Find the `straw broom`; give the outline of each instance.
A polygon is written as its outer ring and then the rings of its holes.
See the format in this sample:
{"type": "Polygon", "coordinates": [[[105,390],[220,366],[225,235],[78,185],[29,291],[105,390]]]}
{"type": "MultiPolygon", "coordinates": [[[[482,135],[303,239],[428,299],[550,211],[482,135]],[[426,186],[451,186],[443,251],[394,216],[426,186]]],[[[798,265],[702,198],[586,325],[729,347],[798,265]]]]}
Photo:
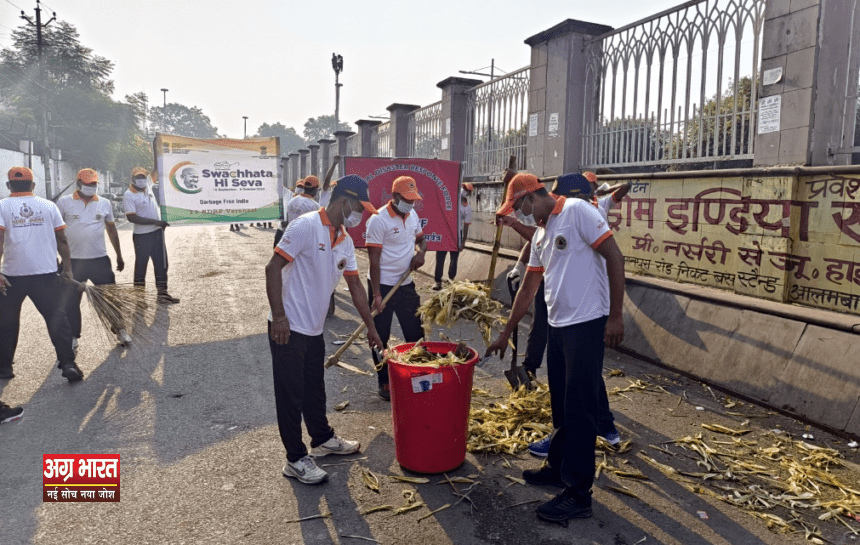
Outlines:
{"type": "Polygon", "coordinates": [[[149,333],[153,329],[148,325],[156,325],[158,305],[156,292],[148,291],[143,287],[132,284],[111,284],[97,285],[75,282],[77,289],[86,295],[90,305],[102,326],[103,332],[109,336],[115,335],[120,329],[125,329],[136,344],[148,344],[160,337],[149,333]]]}

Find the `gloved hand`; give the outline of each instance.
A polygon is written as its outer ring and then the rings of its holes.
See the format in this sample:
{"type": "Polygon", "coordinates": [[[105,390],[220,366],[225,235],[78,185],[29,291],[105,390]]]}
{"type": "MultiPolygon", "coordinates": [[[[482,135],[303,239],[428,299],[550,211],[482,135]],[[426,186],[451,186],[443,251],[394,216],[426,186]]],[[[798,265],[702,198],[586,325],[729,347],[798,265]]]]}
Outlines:
{"type": "Polygon", "coordinates": [[[508,280],[515,290],[517,289],[522,279],[523,275],[525,271],[525,265],[519,260],[514,267],[507,275],[508,280]]]}

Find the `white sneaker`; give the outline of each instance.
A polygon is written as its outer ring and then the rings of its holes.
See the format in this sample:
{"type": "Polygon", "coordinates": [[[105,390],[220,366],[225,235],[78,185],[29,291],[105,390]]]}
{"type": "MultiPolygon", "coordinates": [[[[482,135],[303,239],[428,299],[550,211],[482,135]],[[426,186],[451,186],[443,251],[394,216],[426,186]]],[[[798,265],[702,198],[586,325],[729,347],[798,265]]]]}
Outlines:
{"type": "Polygon", "coordinates": [[[130,336],[125,329],[120,329],[117,334],[117,340],[120,345],[127,346],[133,341],[130,336]]]}
{"type": "Polygon", "coordinates": [[[329,454],[346,455],[352,454],[358,451],[360,447],[360,443],[357,441],[350,441],[342,439],[335,435],[326,442],[310,450],[310,456],[315,457],[325,456],[329,454]]]}
{"type": "Polygon", "coordinates": [[[287,462],[282,471],[285,477],[291,477],[295,478],[301,482],[307,484],[318,484],[323,482],[328,479],[328,474],[317,466],[314,461],[310,456],[306,456],[294,463],[287,462]]]}

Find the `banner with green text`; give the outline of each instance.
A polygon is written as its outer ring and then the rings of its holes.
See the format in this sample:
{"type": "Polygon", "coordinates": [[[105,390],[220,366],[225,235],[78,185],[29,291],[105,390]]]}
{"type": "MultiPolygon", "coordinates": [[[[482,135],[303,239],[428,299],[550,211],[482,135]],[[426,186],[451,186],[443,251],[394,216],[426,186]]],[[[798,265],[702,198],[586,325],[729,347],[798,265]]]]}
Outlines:
{"type": "Polygon", "coordinates": [[[157,134],[154,145],[159,184],[158,196],[163,220],[175,225],[204,224],[279,220],[282,216],[280,195],[279,142],[278,137],[237,140],[231,139],[201,139],[162,134],[157,134]]]}

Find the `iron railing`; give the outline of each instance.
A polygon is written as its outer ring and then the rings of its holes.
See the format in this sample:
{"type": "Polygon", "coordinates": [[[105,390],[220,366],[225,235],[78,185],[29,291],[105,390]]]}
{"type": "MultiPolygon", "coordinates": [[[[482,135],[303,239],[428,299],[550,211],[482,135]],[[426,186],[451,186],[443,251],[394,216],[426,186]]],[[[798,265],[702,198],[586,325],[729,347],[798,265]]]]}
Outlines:
{"type": "Polygon", "coordinates": [[[371,129],[371,149],[374,157],[391,157],[391,126],[390,121],[379,124],[371,129]]]}
{"type": "Polygon", "coordinates": [[[411,157],[432,159],[440,157],[442,134],[442,103],[440,101],[408,113],[407,119],[408,156],[411,157]]]}
{"type": "Polygon", "coordinates": [[[349,156],[359,156],[360,150],[360,135],[357,133],[352,135],[347,138],[346,155],[349,156]]]}
{"type": "Polygon", "coordinates": [[[517,156],[517,169],[525,169],[530,72],[530,67],[525,67],[477,86],[468,91],[467,100],[466,141],[466,176],[471,177],[491,176],[499,173],[507,167],[511,155],[517,156]]]}
{"type": "Polygon", "coordinates": [[[753,158],[757,115],[757,90],[765,0],[694,0],[585,42],[588,65],[586,71],[586,94],[583,134],[583,163],[585,167],[641,165],[746,159],[753,158]]]}

